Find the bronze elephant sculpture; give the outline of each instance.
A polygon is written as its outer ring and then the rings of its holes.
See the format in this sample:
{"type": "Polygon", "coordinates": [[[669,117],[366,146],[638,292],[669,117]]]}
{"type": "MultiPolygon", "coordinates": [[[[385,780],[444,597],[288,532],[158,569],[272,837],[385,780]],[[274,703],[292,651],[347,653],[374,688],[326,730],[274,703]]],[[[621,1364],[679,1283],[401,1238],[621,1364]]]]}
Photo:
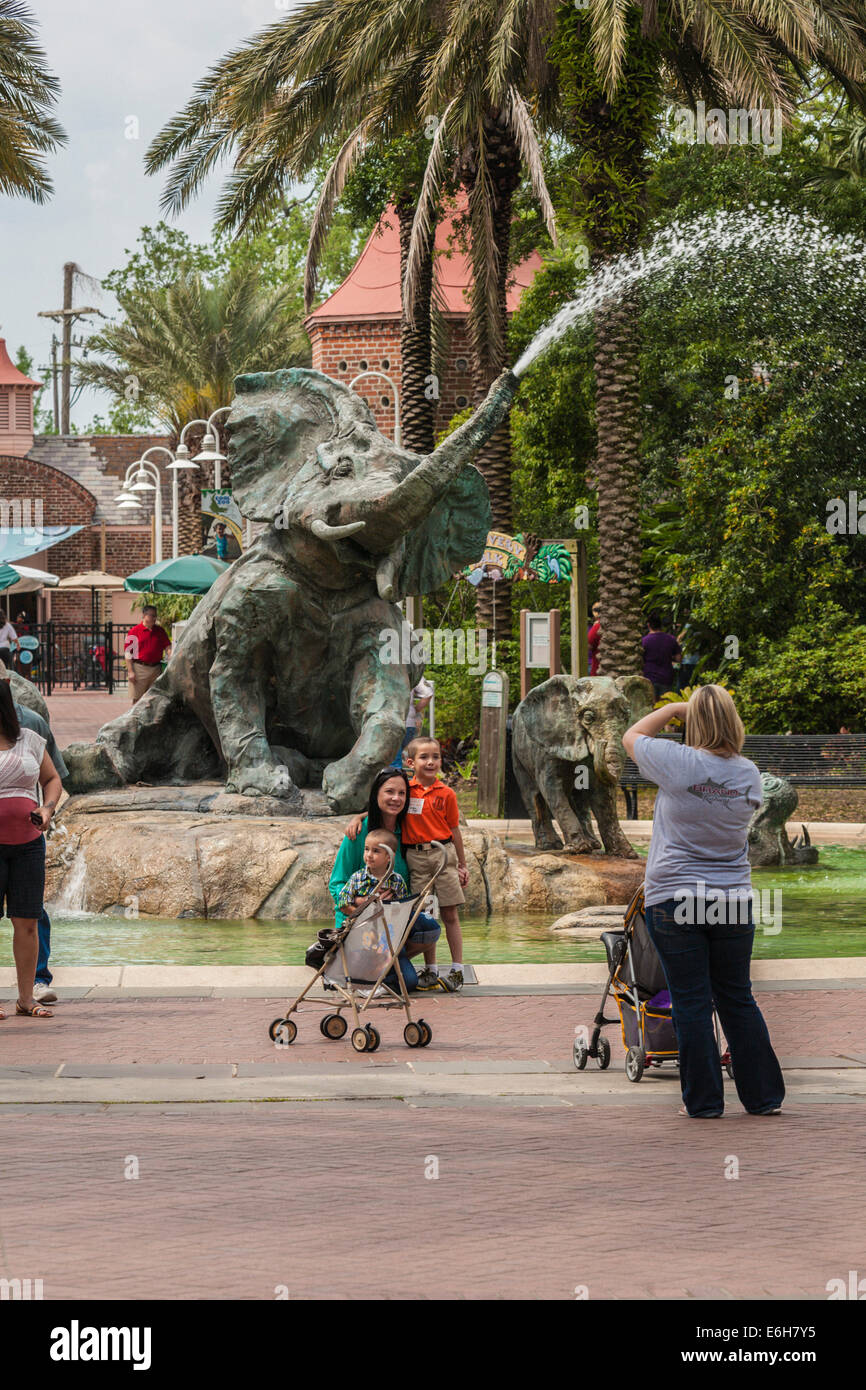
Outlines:
{"type": "Polygon", "coordinates": [[[533,830],[537,849],[563,849],[563,844],[552,821],[557,820],[569,851],[587,853],[603,848],[609,854],[632,858],[637,856],[621,830],[616,808],[616,796],[625,761],[622,736],[626,729],[652,707],[652,687],[641,675],[616,678],[557,675],[533,688],[516,708],[513,718],[512,765],[533,830]],[[601,840],[594,833],[590,813],[595,817],[601,840]]]}
{"type": "Polygon", "coordinates": [[[506,370],[473,416],[426,458],[400,448],[379,432],[370,409],[349,388],[315,371],[295,368],[239,377],[227,425],[234,495],[244,516],[271,524],[199,602],[163,674],[135,706],[100,730],[95,745],[79,745],[72,751],[70,789],[80,791],[137,782],[188,782],[225,775],[227,792],[282,798],[292,813],[305,813],[300,786],[321,786],[331,812],[354,810],[365,801],[374,773],[390,762],[401,745],[410,691],[421,670],[389,659],[404,617],[395,604],[401,596],[433,591],[482,554],[491,519],[486,483],[469,461],[505,417],[518,385],[506,370]]]}

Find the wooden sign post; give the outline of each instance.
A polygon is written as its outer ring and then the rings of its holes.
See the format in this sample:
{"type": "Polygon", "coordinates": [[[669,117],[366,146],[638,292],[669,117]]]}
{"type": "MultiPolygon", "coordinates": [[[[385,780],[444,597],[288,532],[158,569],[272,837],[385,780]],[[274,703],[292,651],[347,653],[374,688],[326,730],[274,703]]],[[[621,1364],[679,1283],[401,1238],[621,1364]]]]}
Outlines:
{"type": "Polygon", "coordinates": [[[483,681],[480,722],[477,806],[479,815],[499,818],[503,814],[505,779],[506,725],[508,713],[509,685],[505,672],[494,670],[486,674],[483,681]]]}

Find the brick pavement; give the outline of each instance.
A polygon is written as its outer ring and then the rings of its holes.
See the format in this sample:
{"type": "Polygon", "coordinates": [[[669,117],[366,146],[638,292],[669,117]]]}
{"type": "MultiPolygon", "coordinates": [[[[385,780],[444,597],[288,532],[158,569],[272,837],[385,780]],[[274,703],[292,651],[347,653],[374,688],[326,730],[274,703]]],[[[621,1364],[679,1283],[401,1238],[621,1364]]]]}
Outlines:
{"type": "MultiPolygon", "coordinates": [[[[285,999],[204,998],[200,999],[69,1000],[57,1004],[54,1020],[15,1019],[13,1012],[0,1026],[0,1064],[80,1062],[270,1062],[291,1056],[293,1061],[336,1062],[363,1068],[373,1060],[353,1052],[347,1040],[326,1043],[317,1027],[322,1009],[300,1015],[298,1040],[288,1049],[275,1049],[267,1037],[267,1025],[285,1008],[285,999]]],[[[598,1001],[597,995],[547,995],[476,996],[472,997],[418,996],[414,1016],[425,1016],[434,1031],[433,1043],[422,1053],[425,1061],[531,1060],[557,1061],[569,1058],[576,1024],[591,1025],[598,1001]]],[[[812,990],[761,992],[758,998],[779,1055],[866,1058],[863,990],[812,990]]],[[[373,1019],[383,1038],[375,1061],[406,1060],[408,1049],[402,1044],[402,1014],[378,1009],[373,1019]]],[[[624,1053],[617,1030],[607,1029],[613,1048],[613,1066],[620,1066],[624,1053]]]]}
{"type": "Polygon", "coordinates": [[[741,1117],[717,1125],[683,1121],[645,1109],[586,1105],[577,1111],[534,1109],[429,1109],[373,1103],[362,1105],[315,1104],[58,1108],[4,1112],[0,1141],[4,1178],[0,1195],[2,1276],[44,1279],[44,1298],[271,1299],[280,1284],[295,1298],[573,1298],[576,1285],[585,1285],[591,1298],[826,1298],[826,1281],[863,1267],[864,1192],[861,1106],[835,1105],[764,1121],[741,1117]],[[725,1179],[733,1155],[739,1162],[738,1180],[725,1179]],[[139,1178],[126,1179],[132,1156],[138,1161],[139,1178]],[[424,1177],[436,1158],[439,1179],[424,1177]]]}
{"type": "Polygon", "coordinates": [[[112,695],[105,693],[56,693],[47,698],[50,721],[60,751],[71,742],[92,741],[101,726],[130,707],[130,697],[125,689],[112,695]]]}

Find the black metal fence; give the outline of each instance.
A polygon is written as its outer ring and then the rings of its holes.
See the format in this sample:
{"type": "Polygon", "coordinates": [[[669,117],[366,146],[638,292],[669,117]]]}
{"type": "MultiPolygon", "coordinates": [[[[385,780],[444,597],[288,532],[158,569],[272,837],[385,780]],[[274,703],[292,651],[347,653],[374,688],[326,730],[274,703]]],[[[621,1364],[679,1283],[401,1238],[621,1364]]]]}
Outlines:
{"type": "Polygon", "coordinates": [[[44,695],[60,690],[106,690],[112,694],[116,685],[126,683],[127,675],[123,657],[123,643],[130,624],[49,622],[30,624],[29,633],[19,636],[19,646],[12,663],[14,669],[34,682],[44,695]]]}

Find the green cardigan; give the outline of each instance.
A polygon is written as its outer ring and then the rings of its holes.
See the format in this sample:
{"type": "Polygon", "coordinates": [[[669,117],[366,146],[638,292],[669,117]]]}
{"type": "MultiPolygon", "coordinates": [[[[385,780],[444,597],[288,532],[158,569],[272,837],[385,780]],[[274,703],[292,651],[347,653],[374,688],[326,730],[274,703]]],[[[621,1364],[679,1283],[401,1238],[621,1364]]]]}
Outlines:
{"type": "MultiPolygon", "coordinates": [[[[329,880],[329,891],[336,905],[342,889],[353,873],[363,866],[364,843],[367,832],[367,817],[365,816],[358,834],[354,841],[344,836],[337,853],[329,880]]],[[[397,831],[398,847],[394,863],[394,871],[401,875],[409,889],[410,883],[409,871],[404,857],[399,831],[397,831]]],[[[337,929],[341,928],[345,920],[344,914],[335,908],[335,922],[337,929]]]]}

